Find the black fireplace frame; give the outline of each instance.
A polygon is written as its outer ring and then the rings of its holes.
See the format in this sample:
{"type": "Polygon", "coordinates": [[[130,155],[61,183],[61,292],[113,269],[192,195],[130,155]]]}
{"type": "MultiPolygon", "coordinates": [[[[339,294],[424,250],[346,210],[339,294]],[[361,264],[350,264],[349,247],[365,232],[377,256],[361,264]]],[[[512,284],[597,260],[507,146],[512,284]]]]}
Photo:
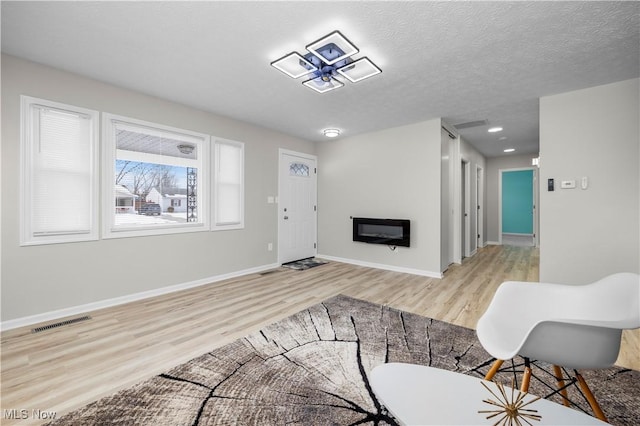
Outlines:
{"type": "Polygon", "coordinates": [[[410,220],[404,219],[385,219],[373,218],[353,217],[353,241],[359,242],[363,242],[371,244],[380,244],[392,246],[397,246],[410,247],[410,220]],[[392,227],[395,232],[391,235],[383,231],[392,227]],[[372,233],[371,230],[377,227],[382,231],[377,233],[372,233]]]}

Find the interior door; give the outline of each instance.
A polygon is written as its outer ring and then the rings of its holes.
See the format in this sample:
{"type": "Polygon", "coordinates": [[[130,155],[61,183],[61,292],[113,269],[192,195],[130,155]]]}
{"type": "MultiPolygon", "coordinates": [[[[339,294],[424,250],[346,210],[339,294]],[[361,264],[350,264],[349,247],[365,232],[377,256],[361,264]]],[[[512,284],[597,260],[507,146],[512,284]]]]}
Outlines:
{"type": "Polygon", "coordinates": [[[482,210],[484,196],[483,187],[483,177],[482,168],[476,166],[476,233],[476,249],[483,247],[484,238],[483,233],[483,208],[482,210]]]}
{"type": "Polygon", "coordinates": [[[308,155],[280,149],[279,197],[278,206],[278,257],[280,264],[315,256],[317,252],[317,177],[316,156],[308,155]]]}
{"type": "Polygon", "coordinates": [[[535,223],[534,218],[535,210],[534,169],[523,169],[501,170],[501,184],[500,186],[501,208],[500,217],[501,237],[506,234],[522,237],[526,237],[527,245],[533,245],[533,241],[535,223]]]}

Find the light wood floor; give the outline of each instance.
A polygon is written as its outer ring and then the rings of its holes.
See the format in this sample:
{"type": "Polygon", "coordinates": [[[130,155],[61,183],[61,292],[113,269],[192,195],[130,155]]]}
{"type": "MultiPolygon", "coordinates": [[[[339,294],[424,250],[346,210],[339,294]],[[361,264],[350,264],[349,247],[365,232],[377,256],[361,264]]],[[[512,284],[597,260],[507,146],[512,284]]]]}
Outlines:
{"type": "MultiPolygon", "coordinates": [[[[461,264],[452,266],[441,280],[333,262],[303,272],[280,268],[270,273],[249,275],[167,295],[89,313],[92,320],[32,335],[29,328],[10,330],[1,334],[1,424],[12,424],[5,418],[5,409],[28,410],[30,417],[33,409],[57,412],[57,416],[152,376],[337,294],[343,294],[472,328],[486,308],[497,286],[505,280],[538,281],[538,249],[526,247],[487,246],[461,264]]],[[[640,333],[625,333],[619,365],[640,369],[640,333]]],[[[38,423],[30,420],[18,424],[38,423]]]]}

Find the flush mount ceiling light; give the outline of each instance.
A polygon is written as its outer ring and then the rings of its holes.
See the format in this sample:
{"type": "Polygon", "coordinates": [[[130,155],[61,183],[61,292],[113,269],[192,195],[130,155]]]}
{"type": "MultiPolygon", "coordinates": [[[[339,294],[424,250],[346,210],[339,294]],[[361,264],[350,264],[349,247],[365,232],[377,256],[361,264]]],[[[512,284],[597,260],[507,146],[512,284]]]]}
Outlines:
{"type": "Polygon", "coordinates": [[[501,127],[493,127],[488,129],[488,132],[493,133],[502,131],[504,129],[501,127]]]}
{"type": "Polygon", "coordinates": [[[359,49],[348,40],[338,31],[335,31],[305,47],[310,52],[303,56],[295,52],[288,54],[270,64],[293,79],[305,76],[311,77],[302,84],[321,94],[344,86],[338,75],[345,78],[351,82],[355,83],[382,72],[375,64],[366,57],[355,60],[351,57],[358,53],[359,49]]]}
{"type": "Polygon", "coordinates": [[[181,144],[177,146],[178,150],[183,154],[190,154],[194,151],[195,147],[193,145],[185,144],[181,144]]]}
{"type": "Polygon", "coordinates": [[[302,83],[306,86],[320,93],[324,93],[344,86],[344,84],[338,80],[334,78],[330,78],[326,79],[322,78],[313,78],[302,83]]]}
{"type": "Polygon", "coordinates": [[[505,151],[503,152],[508,153],[513,152],[516,150],[513,148],[508,148],[503,150],[505,151]]]}
{"type": "Polygon", "coordinates": [[[326,137],[333,138],[339,136],[341,132],[340,131],[339,129],[325,129],[323,132],[323,133],[326,137]]]}
{"type": "Polygon", "coordinates": [[[297,53],[293,52],[272,63],[271,65],[293,78],[297,78],[317,70],[317,68],[297,53]]]}
{"type": "Polygon", "coordinates": [[[337,72],[345,77],[354,83],[360,81],[377,74],[381,73],[381,70],[366,57],[353,62],[350,64],[337,70],[337,72]]]}

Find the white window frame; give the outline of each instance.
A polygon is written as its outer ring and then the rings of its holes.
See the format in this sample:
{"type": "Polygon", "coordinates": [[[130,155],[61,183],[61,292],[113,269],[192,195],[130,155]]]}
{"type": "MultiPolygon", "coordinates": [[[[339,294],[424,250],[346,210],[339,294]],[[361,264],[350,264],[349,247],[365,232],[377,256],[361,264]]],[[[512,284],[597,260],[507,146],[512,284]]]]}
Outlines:
{"type": "Polygon", "coordinates": [[[245,204],[244,200],[245,186],[245,156],[244,143],[231,140],[214,137],[214,157],[213,161],[214,167],[214,173],[212,189],[212,210],[213,222],[211,227],[212,231],[240,229],[244,229],[245,204]],[[220,202],[218,198],[219,192],[219,170],[220,160],[219,149],[221,145],[228,145],[240,148],[240,156],[241,160],[240,169],[240,220],[236,222],[221,222],[217,216],[217,207],[220,202]]]}
{"type": "Polygon", "coordinates": [[[47,100],[21,95],[20,149],[20,245],[23,246],[99,240],[99,218],[98,214],[99,188],[98,170],[99,116],[98,111],[47,100]],[[91,190],[89,197],[89,229],[85,232],[54,232],[35,236],[31,219],[33,187],[32,189],[33,154],[37,149],[38,140],[35,136],[34,128],[36,124],[32,120],[31,108],[38,106],[71,114],[87,116],[89,123],[89,183],[91,190]]]}
{"type": "Polygon", "coordinates": [[[103,113],[102,128],[103,155],[102,159],[103,173],[102,197],[103,205],[103,239],[184,233],[208,231],[210,227],[210,203],[209,198],[211,181],[210,176],[210,136],[205,134],[159,124],[108,113],[103,113]],[[143,127],[151,133],[155,130],[172,133],[178,137],[182,135],[191,141],[197,138],[198,150],[198,160],[201,164],[198,168],[198,216],[201,220],[196,223],[187,223],[167,225],[163,224],[157,224],[145,226],[139,225],[128,227],[115,227],[114,193],[116,150],[116,144],[114,123],[129,125],[136,127],[143,127]]]}

